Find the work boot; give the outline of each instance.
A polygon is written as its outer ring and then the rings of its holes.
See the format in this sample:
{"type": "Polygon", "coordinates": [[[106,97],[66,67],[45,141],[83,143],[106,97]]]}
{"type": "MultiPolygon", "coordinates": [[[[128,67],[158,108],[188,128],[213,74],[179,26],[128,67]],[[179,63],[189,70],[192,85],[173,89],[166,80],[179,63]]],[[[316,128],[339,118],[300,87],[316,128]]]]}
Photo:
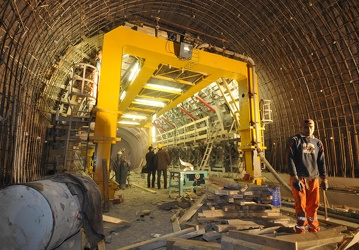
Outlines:
{"type": "Polygon", "coordinates": [[[304,226],[300,226],[296,225],[295,228],[296,233],[298,234],[302,234],[306,233],[305,227],[304,226]]]}
{"type": "Polygon", "coordinates": [[[315,228],[309,225],[308,230],[308,232],[312,232],[310,233],[316,232],[320,232],[320,228],[318,227],[315,228]]]}

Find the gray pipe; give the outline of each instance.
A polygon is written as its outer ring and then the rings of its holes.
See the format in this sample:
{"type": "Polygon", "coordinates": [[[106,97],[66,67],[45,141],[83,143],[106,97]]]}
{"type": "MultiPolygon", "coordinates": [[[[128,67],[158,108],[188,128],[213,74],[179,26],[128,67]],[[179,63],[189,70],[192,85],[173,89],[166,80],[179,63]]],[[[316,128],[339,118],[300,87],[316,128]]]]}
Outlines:
{"type": "Polygon", "coordinates": [[[280,183],[290,192],[292,192],[291,187],[282,179],[271,165],[267,160],[265,157],[263,152],[259,152],[259,155],[262,161],[263,161],[267,168],[273,175],[278,181],[280,183]]]}
{"type": "Polygon", "coordinates": [[[251,67],[255,66],[254,60],[248,56],[243,55],[229,50],[226,50],[222,48],[218,47],[205,43],[206,44],[202,44],[196,47],[196,49],[203,49],[201,48],[213,49],[218,52],[222,54],[226,54],[227,55],[236,57],[241,59],[241,60],[246,62],[250,64],[251,67]]]}

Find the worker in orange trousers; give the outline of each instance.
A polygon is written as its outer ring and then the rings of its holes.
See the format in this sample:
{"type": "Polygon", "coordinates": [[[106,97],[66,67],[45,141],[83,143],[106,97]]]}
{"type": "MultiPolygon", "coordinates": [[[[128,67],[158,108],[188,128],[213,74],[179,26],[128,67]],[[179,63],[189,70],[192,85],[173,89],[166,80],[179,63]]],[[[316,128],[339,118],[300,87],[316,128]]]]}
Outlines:
{"type": "Polygon", "coordinates": [[[297,218],[297,224],[295,228],[296,233],[305,233],[307,228],[309,232],[316,232],[320,231],[318,218],[317,217],[317,212],[320,205],[319,193],[320,187],[324,190],[328,189],[327,173],[324,155],[324,148],[322,142],[313,136],[313,133],[315,128],[314,121],[310,119],[306,119],[301,122],[300,127],[300,133],[292,137],[288,142],[286,152],[286,156],[288,164],[288,169],[290,176],[290,182],[295,205],[295,210],[297,218]],[[321,184],[319,186],[319,176],[321,180],[321,184]]]}

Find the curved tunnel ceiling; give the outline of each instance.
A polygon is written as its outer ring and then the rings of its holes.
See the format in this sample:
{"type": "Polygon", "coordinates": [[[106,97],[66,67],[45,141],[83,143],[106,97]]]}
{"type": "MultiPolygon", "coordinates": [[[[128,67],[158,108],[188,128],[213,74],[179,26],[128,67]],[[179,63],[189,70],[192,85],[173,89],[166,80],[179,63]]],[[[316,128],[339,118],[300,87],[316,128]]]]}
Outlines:
{"type": "MultiPolygon", "coordinates": [[[[259,79],[260,98],[272,100],[273,124],[266,127],[265,138],[268,149],[269,158],[283,169],[283,151],[287,137],[297,132],[299,120],[308,117],[315,119],[318,130],[314,133],[322,139],[330,155],[338,155],[329,159],[329,164],[336,165],[333,175],[358,175],[359,155],[359,141],[357,133],[359,116],[359,4],[357,0],[353,0],[255,1],[226,0],[222,1],[179,0],[173,1],[120,1],[110,0],[76,1],[64,0],[60,1],[20,0],[16,1],[4,0],[0,4],[0,121],[16,120],[16,116],[34,116],[25,112],[26,107],[31,107],[26,112],[37,113],[39,117],[50,119],[48,113],[57,109],[63,95],[61,86],[66,82],[69,68],[73,62],[85,61],[95,64],[96,52],[101,49],[103,34],[127,22],[155,27],[165,30],[174,36],[178,34],[189,34],[196,39],[196,43],[206,43],[233,51],[253,58],[259,79]],[[351,173],[342,170],[351,165],[351,173]]],[[[24,132],[2,125],[2,141],[6,132],[14,134],[24,132]]],[[[40,124],[38,116],[32,118],[40,124]]]]}

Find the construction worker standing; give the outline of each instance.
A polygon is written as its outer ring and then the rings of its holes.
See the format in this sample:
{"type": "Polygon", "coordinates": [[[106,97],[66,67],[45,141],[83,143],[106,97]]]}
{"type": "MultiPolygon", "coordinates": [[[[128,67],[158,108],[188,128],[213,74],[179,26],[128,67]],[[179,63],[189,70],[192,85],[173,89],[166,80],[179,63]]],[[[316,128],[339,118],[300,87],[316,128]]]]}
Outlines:
{"type": "Polygon", "coordinates": [[[161,187],[161,175],[163,175],[164,181],[164,187],[166,190],[167,186],[167,170],[171,162],[171,159],[167,151],[163,149],[163,145],[161,144],[160,144],[156,147],[158,147],[158,151],[155,155],[154,162],[156,167],[157,173],[157,186],[159,190],[161,187]]]}
{"type": "Polygon", "coordinates": [[[317,212],[320,204],[319,197],[319,188],[326,190],[328,189],[327,173],[324,155],[324,150],[322,142],[313,136],[313,133],[315,128],[314,121],[310,119],[306,119],[301,122],[300,127],[300,133],[290,138],[287,146],[286,153],[289,175],[290,173],[290,182],[295,205],[295,210],[297,217],[297,224],[295,227],[296,233],[305,233],[308,226],[308,232],[316,232],[320,231],[319,224],[317,217],[317,212]],[[319,176],[321,179],[321,184],[319,185],[319,176]]]}
{"type": "Polygon", "coordinates": [[[147,187],[150,188],[150,187],[154,188],[155,184],[155,180],[156,168],[154,161],[155,155],[154,150],[152,146],[149,146],[148,151],[148,152],[145,157],[146,158],[147,178],[147,187]],[[151,181],[151,174],[152,176],[152,182],[151,181]],[[151,182],[152,184],[151,186],[151,182]]]}

